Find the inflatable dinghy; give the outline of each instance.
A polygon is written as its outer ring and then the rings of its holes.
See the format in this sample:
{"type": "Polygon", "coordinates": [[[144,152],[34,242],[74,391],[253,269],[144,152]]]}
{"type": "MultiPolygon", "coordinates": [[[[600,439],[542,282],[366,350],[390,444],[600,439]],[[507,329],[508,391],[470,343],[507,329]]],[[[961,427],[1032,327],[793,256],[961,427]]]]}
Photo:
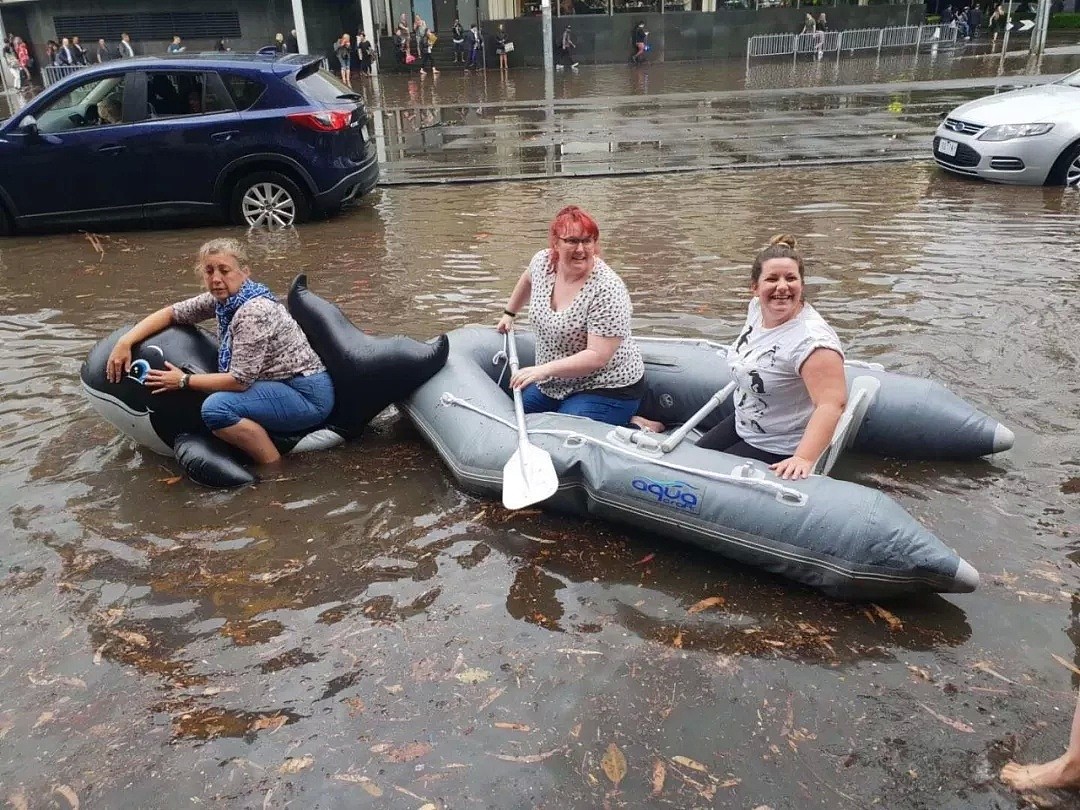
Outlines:
{"type": "MultiPolygon", "coordinates": [[[[978,586],[978,572],[881,491],[820,475],[797,481],[780,480],[761,463],[698,447],[689,439],[669,443],[666,436],[619,428],[575,416],[546,413],[527,416],[528,441],[550,454],[559,478],[557,492],[541,506],[560,512],[594,516],[689,543],[818,588],[835,598],[880,599],[913,592],[970,592],[978,586]]],[[[494,330],[474,327],[450,332],[450,354],[446,366],[399,404],[466,490],[497,497],[503,488],[503,467],[519,447],[513,403],[508,391],[503,337],[494,330]]],[[[846,366],[852,394],[833,445],[820,462],[826,467],[844,447],[889,455],[929,458],[970,458],[1007,449],[1013,433],[934,382],[888,373],[879,367],[853,363],[846,366]]],[[[686,421],[731,380],[722,348],[707,341],[638,338],[645,360],[648,391],[641,413],[671,425],[686,421]]],[[[532,364],[535,354],[532,334],[517,335],[523,365],[532,364]]],[[[730,398],[699,425],[706,430],[731,411],[730,398]]]]}
{"type": "MultiPolygon", "coordinates": [[[[138,380],[140,368],[164,368],[166,360],[192,373],[216,371],[218,352],[217,338],[194,326],[173,326],[132,347],[133,371],[118,383],[110,383],[105,375],[106,361],[117,341],[130,327],[120,328],[92,348],[80,371],[84,393],[97,413],[143,447],[164,455],[174,456],[191,480],[210,487],[233,487],[255,482],[255,477],[244,465],[251,462],[242,452],[212,435],[201,420],[200,407],[207,394],[188,390],[155,395],[138,380]]],[[[399,400],[442,368],[448,355],[448,339],[443,335],[426,344],[403,336],[383,337],[364,334],[339,309],[308,290],[306,276],[300,275],[293,283],[288,296],[288,307],[331,374],[335,390],[335,408],[326,423],[300,436],[270,436],[283,454],[325,449],[359,435],[370,420],[387,406],[399,400]]]]}

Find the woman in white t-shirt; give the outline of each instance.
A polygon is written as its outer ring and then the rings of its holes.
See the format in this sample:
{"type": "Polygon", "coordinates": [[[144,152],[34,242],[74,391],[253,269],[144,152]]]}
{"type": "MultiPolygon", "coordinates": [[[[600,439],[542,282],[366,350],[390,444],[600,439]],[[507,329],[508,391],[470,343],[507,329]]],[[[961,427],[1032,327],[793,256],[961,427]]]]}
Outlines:
{"type": "Polygon", "coordinates": [[[753,263],[751,275],[752,298],[745,325],[727,355],[736,383],[735,412],[709,431],[697,442],[700,446],[767,462],[779,478],[808,478],[815,462],[828,444],[846,404],[847,389],[843,364],[843,349],[836,333],[804,298],[804,266],[793,236],[775,236],[753,263]]]}

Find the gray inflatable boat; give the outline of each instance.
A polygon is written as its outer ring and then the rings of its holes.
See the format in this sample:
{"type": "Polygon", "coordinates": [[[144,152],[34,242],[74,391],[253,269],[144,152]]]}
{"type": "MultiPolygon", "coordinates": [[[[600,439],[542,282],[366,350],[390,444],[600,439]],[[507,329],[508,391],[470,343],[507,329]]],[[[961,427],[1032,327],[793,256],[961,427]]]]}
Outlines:
{"type": "MultiPolygon", "coordinates": [[[[978,586],[979,573],[883,492],[818,474],[802,481],[781,481],[761,463],[697,447],[691,436],[675,444],[666,437],[555,413],[528,415],[528,440],[551,455],[559,481],[556,493],[541,504],[546,509],[601,518],[695,545],[821,589],[830,596],[847,599],[881,599],[914,592],[971,592],[978,586]]],[[[503,490],[503,466],[519,446],[513,402],[508,390],[503,337],[493,329],[472,327],[451,332],[447,365],[400,404],[466,491],[497,497],[503,490]]],[[[849,403],[833,443],[817,466],[824,473],[844,448],[910,458],[972,458],[1009,449],[1013,433],[934,382],[885,372],[880,366],[848,362],[849,403]]],[[[640,412],[670,425],[686,422],[731,381],[723,347],[709,341],[637,338],[645,358],[648,392],[640,412]]],[[[519,332],[517,339],[522,365],[531,365],[534,357],[533,335],[519,332]]],[[[732,411],[729,397],[699,425],[703,431],[732,411]]]]}

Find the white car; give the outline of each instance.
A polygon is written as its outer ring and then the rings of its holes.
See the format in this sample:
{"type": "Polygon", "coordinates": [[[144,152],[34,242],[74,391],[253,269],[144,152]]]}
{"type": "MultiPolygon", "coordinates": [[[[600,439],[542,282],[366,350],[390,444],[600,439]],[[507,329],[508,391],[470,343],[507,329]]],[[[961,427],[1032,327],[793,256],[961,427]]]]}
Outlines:
{"type": "Polygon", "coordinates": [[[990,96],[966,103],[952,110],[938,127],[933,140],[933,155],[939,166],[947,171],[1003,183],[1039,185],[1043,184],[1077,186],[1080,182],[1080,70],[1055,82],[990,96]]]}

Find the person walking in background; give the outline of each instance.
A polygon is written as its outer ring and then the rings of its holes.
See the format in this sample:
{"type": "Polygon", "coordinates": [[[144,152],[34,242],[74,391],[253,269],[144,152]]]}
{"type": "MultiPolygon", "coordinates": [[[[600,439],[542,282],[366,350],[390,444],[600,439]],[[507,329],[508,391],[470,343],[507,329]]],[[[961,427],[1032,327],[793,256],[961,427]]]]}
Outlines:
{"type": "Polygon", "coordinates": [[[508,58],[506,49],[506,45],[508,40],[505,32],[504,25],[500,23],[497,31],[495,43],[495,50],[499,60],[499,66],[501,72],[508,70],[508,58]]]}
{"type": "Polygon", "coordinates": [[[357,48],[359,60],[359,67],[362,74],[369,75],[375,56],[372,44],[368,39],[364,30],[359,30],[357,37],[357,48]]]}
{"type": "Polygon", "coordinates": [[[631,58],[631,62],[635,64],[640,64],[644,61],[647,48],[647,39],[648,33],[645,27],[645,20],[640,20],[635,27],[632,32],[631,38],[633,51],[631,58]]]}
{"type": "Polygon", "coordinates": [[[574,52],[576,49],[576,43],[573,38],[570,24],[564,30],[562,35],[561,44],[562,59],[564,64],[558,67],[563,67],[568,66],[572,69],[578,68],[579,63],[575,60],[574,52]]]}
{"type": "Polygon", "coordinates": [[[439,73],[433,62],[433,49],[435,44],[436,36],[430,30],[424,20],[420,18],[417,39],[417,47],[421,58],[420,71],[421,75],[426,75],[428,68],[434,76],[439,73]]]}
{"type": "Polygon", "coordinates": [[[19,63],[22,75],[22,82],[24,86],[28,85],[30,80],[30,72],[32,65],[32,59],[27,45],[20,37],[16,36],[13,40],[13,44],[16,57],[19,63]]]}
{"type": "Polygon", "coordinates": [[[275,38],[273,46],[276,55],[283,55],[288,53],[284,35],[285,34],[279,32],[275,34],[275,38]]]}
{"type": "Polygon", "coordinates": [[[53,40],[48,40],[45,49],[46,65],[54,65],[58,64],[59,52],[59,46],[57,42],[53,40]]]}
{"type": "Polygon", "coordinates": [[[132,46],[130,42],[130,37],[127,32],[123,32],[121,36],[121,40],[118,46],[118,54],[120,59],[129,58],[133,58],[135,54],[132,46]]]}
{"type": "Polygon", "coordinates": [[[292,29],[286,41],[287,48],[289,53],[299,53],[299,46],[297,33],[296,29],[292,29]]]}
{"type": "Polygon", "coordinates": [[[463,65],[466,61],[465,54],[465,32],[459,20],[455,19],[452,28],[452,41],[454,53],[454,63],[456,64],[460,61],[463,65]]]}
{"type": "Polygon", "coordinates": [[[70,41],[67,37],[63,37],[55,57],[55,65],[67,67],[74,65],[74,55],[70,45],[70,41]]]}
{"type": "Polygon", "coordinates": [[[340,64],[340,77],[342,82],[348,86],[351,86],[351,39],[349,33],[344,33],[335,44],[335,54],[340,64]]]}
{"type": "Polygon", "coordinates": [[[468,47],[469,58],[466,69],[474,70],[478,69],[482,45],[481,35],[476,23],[473,23],[470,28],[466,36],[466,43],[468,47]]]}
{"type": "Polygon", "coordinates": [[[100,64],[109,61],[111,57],[110,51],[104,38],[99,38],[94,54],[94,62],[100,64]]]}
{"type": "Polygon", "coordinates": [[[828,26],[825,12],[821,12],[816,21],[815,39],[816,49],[816,55],[818,60],[824,59],[825,35],[828,30],[828,26]]]}
{"type": "Polygon", "coordinates": [[[178,35],[173,35],[171,44],[167,48],[167,53],[172,54],[177,54],[182,53],[187,49],[182,43],[181,37],[178,35]]]}
{"type": "Polygon", "coordinates": [[[220,38],[216,45],[215,50],[220,53],[230,52],[231,50],[225,38],[220,38]]]}
{"type": "Polygon", "coordinates": [[[990,17],[988,23],[988,29],[992,36],[992,45],[995,45],[999,34],[1003,31],[1006,23],[1006,13],[1002,4],[998,4],[995,8],[990,17]]]}
{"type": "Polygon", "coordinates": [[[972,39],[976,39],[978,31],[981,26],[983,17],[983,13],[981,9],[978,5],[973,5],[968,14],[968,23],[969,35],[972,39]]]}
{"type": "Polygon", "coordinates": [[[87,60],[86,53],[81,45],[79,36],[73,36],[71,39],[71,48],[73,56],[73,64],[78,65],[87,65],[87,60]]]}

